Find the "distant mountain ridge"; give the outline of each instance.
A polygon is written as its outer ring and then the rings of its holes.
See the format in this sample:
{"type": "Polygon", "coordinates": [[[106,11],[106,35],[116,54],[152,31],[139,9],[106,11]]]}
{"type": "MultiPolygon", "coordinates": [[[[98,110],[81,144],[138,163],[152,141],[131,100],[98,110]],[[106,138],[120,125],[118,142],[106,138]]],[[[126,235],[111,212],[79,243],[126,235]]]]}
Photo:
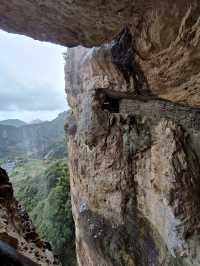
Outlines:
{"type": "Polygon", "coordinates": [[[44,122],[46,122],[39,119],[34,119],[36,120],[33,120],[27,124],[40,124],[44,122]]]}
{"type": "Polygon", "coordinates": [[[21,120],[17,119],[6,119],[8,120],[4,120],[0,121],[0,125],[10,126],[19,127],[26,125],[27,123],[21,120]]]}
{"type": "Polygon", "coordinates": [[[16,156],[21,156],[38,157],[43,158],[48,154],[52,154],[51,150],[56,146],[56,149],[58,149],[64,141],[65,136],[64,131],[64,124],[67,117],[68,112],[64,112],[59,114],[57,118],[51,121],[47,121],[36,124],[26,124],[18,127],[9,125],[4,125],[0,124],[0,159],[11,158],[16,158],[16,156]]]}

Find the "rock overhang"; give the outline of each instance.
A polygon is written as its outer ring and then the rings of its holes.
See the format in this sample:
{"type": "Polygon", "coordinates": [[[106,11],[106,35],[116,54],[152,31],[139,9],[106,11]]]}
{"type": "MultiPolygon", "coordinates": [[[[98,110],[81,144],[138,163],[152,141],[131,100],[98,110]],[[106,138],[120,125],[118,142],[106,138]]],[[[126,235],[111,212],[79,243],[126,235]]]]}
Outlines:
{"type": "Polygon", "coordinates": [[[132,36],[132,46],[134,49],[134,60],[140,68],[147,82],[149,89],[153,95],[175,102],[197,107],[200,105],[200,94],[199,87],[200,67],[199,52],[200,48],[199,41],[200,37],[199,28],[200,21],[199,16],[200,4],[198,0],[193,1],[189,0],[162,1],[152,0],[132,1],[128,0],[120,1],[113,0],[109,1],[97,0],[90,0],[84,3],[80,0],[56,1],[51,0],[39,1],[25,0],[21,1],[13,0],[8,1],[2,0],[0,4],[0,28],[9,32],[26,35],[38,40],[47,41],[69,47],[81,45],[85,47],[101,46],[102,44],[109,43],[125,28],[128,28],[132,36]]]}

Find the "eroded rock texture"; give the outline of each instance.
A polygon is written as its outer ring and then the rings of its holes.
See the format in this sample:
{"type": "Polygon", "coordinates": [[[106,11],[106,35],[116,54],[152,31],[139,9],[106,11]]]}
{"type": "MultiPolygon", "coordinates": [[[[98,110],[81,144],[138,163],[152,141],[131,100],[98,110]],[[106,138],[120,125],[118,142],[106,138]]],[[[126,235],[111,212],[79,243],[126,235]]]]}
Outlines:
{"type": "Polygon", "coordinates": [[[1,265],[6,266],[36,266],[59,265],[58,261],[54,257],[52,253],[50,244],[46,242],[41,240],[36,232],[34,227],[28,215],[25,210],[15,199],[13,195],[13,189],[5,170],[0,168],[0,261],[1,265]]]}
{"type": "Polygon", "coordinates": [[[114,0],[108,1],[100,0],[96,1],[92,0],[85,1],[79,0],[41,0],[25,0],[21,1],[15,0],[2,0],[0,3],[0,27],[6,31],[24,34],[43,41],[49,41],[69,46],[81,44],[88,46],[99,44],[103,42],[107,39],[111,40],[114,35],[120,31],[123,25],[125,25],[133,14],[133,10],[135,5],[134,1],[128,0],[120,1],[114,0]]]}
{"type": "Polygon", "coordinates": [[[133,36],[130,29],[125,28],[121,33],[112,43],[104,45],[98,48],[88,49],[81,47],[70,49],[66,65],[66,90],[68,94],[68,100],[72,108],[76,121],[68,125],[70,136],[69,148],[70,158],[72,202],[76,228],[77,253],[79,265],[84,266],[110,266],[155,266],[200,265],[200,241],[199,236],[200,222],[200,166],[199,162],[200,156],[199,142],[200,132],[200,110],[196,107],[196,103],[192,106],[188,106],[188,100],[184,104],[176,103],[177,99],[173,98],[174,102],[164,99],[154,94],[149,81],[150,66],[145,72],[143,63],[138,59],[133,40],[133,36]]]}
{"type": "Polygon", "coordinates": [[[80,47],[71,49],[68,55],[66,67],[66,90],[68,94],[68,100],[76,120],[68,125],[70,136],[69,142],[72,198],[73,210],[76,226],[77,252],[79,266],[116,266],[120,265],[133,266],[155,266],[200,265],[199,220],[200,191],[199,160],[199,136],[200,132],[199,111],[200,36],[200,2],[196,0],[184,0],[84,1],[60,1],[2,0],[0,4],[0,27],[8,31],[22,33],[41,40],[50,41],[70,46],[81,44],[89,47],[105,43],[101,47],[90,49],[80,47]]]}

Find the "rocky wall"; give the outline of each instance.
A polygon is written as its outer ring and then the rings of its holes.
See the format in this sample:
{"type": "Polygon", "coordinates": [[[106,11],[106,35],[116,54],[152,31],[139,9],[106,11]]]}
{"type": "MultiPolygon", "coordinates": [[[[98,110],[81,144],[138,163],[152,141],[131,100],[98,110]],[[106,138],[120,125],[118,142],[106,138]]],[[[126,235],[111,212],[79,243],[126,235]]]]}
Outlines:
{"type": "Polygon", "coordinates": [[[40,239],[38,234],[27,213],[23,207],[15,200],[13,193],[13,189],[6,172],[0,167],[0,262],[2,266],[40,266],[60,265],[57,258],[53,256],[51,246],[49,243],[40,239]]]}
{"type": "Polygon", "coordinates": [[[84,45],[86,47],[99,46],[91,49],[80,47],[70,49],[66,59],[66,90],[75,121],[68,124],[70,135],[69,143],[72,201],[76,230],[77,253],[79,265],[90,266],[124,265],[131,266],[200,265],[199,250],[199,113],[200,94],[199,85],[200,62],[199,58],[200,22],[200,4],[198,0],[166,0],[102,1],[92,0],[88,1],[74,0],[67,1],[37,0],[10,1],[2,0],[0,4],[0,27],[8,31],[27,35],[40,40],[53,42],[68,46],[84,45]]]}
{"type": "Polygon", "coordinates": [[[175,98],[171,101],[163,99],[152,90],[148,79],[148,73],[143,71],[143,66],[138,58],[135,48],[131,29],[125,28],[113,42],[97,48],[89,49],[81,47],[70,49],[66,61],[66,90],[71,108],[77,122],[68,124],[70,136],[69,145],[72,203],[76,229],[76,239],[78,262],[80,266],[155,266],[200,265],[199,221],[200,215],[199,209],[200,203],[200,166],[199,162],[200,112],[196,105],[188,107],[188,102],[177,103],[175,98]]]}

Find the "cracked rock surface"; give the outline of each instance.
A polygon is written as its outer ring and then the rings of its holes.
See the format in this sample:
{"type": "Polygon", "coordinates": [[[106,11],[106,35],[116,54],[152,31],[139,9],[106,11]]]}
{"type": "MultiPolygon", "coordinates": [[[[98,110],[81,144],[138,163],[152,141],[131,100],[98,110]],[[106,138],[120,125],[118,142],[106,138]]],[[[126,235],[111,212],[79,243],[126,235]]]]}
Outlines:
{"type": "Polygon", "coordinates": [[[163,99],[157,95],[153,94],[146,75],[136,57],[127,40],[127,34],[132,34],[126,30],[114,41],[98,48],[89,49],[81,47],[70,49],[66,62],[66,90],[68,94],[68,100],[72,108],[76,121],[76,125],[72,124],[72,128],[69,143],[72,203],[76,229],[76,239],[78,262],[81,266],[109,265],[116,266],[187,266],[200,264],[200,225],[199,221],[200,215],[200,162],[199,142],[200,132],[200,112],[196,105],[192,106],[163,99]]]}
{"type": "Polygon", "coordinates": [[[65,69],[66,77],[66,90],[75,121],[68,124],[72,205],[76,228],[76,239],[78,263],[81,266],[200,266],[200,234],[199,230],[200,202],[200,144],[199,140],[200,130],[200,91],[199,87],[200,73],[200,2],[196,0],[159,0],[105,1],[91,0],[87,1],[77,0],[71,1],[33,0],[1,0],[0,5],[0,27],[8,31],[24,34],[43,41],[50,41],[68,46],[82,45],[89,48],[79,47],[71,48],[67,56],[65,69]]]}
{"type": "Polygon", "coordinates": [[[13,195],[13,191],[12,186],[6,173],[1,167],[0,169],[0,257],[1,265],[6,266],[19,266],[17,265],[24,266],[28,265],[35,266],[60,265],[57,260],[53,255],[49,243],[40,239],[27,213],[23,207],[16,201],[13,195]]]}

